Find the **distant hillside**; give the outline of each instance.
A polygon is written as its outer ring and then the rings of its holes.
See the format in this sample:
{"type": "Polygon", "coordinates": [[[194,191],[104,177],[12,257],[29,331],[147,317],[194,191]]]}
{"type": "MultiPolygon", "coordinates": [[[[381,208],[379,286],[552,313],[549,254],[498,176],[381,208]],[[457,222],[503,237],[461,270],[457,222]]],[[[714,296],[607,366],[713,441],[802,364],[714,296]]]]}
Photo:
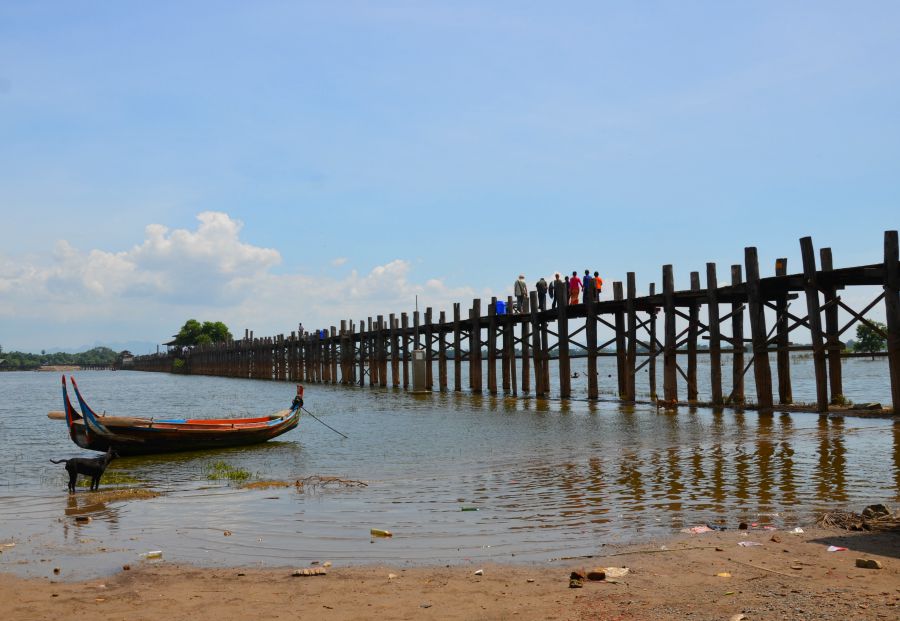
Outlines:
{"type": "Polygon", "coordinates": [[[0,370],[12,371],[19,370],[29,370],[48,365],[70,366],[101,365],[109,365],[115,363],[119,353],[106,347],[97,347],[88,351],[74,354],[59,352],[53,353],[35,354],[15,351],[0,353],[0,370]]]}

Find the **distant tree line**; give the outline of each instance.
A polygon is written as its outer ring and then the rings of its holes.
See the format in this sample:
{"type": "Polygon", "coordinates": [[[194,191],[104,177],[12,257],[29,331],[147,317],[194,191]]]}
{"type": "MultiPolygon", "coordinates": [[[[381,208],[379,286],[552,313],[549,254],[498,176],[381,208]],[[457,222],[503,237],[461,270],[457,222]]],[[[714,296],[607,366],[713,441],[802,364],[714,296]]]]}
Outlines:
{"type": "Polygon", "coordinates": [[[48,354],[44,350],[39,354],[15,351],[5,353],[0,346],[0,370],[30,370],[45,366],[57,365],[62,366],[81,366],[112,365],[118,358],[118,353],[106,347],[97,347],[88,351],[74,354],[62,352],[48,354]]]}

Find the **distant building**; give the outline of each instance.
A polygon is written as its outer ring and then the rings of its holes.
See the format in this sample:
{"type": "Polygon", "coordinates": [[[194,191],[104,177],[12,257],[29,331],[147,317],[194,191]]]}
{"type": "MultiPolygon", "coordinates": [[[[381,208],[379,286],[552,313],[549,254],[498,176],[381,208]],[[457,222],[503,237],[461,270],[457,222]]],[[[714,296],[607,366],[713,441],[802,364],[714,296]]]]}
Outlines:
{"type": "Polygon", "coordinates": [[[120,352],[117,358],[117,366],[121,368],[132,368],[134,364],[134,356],[129,350],[125,350],[120,352]]]}

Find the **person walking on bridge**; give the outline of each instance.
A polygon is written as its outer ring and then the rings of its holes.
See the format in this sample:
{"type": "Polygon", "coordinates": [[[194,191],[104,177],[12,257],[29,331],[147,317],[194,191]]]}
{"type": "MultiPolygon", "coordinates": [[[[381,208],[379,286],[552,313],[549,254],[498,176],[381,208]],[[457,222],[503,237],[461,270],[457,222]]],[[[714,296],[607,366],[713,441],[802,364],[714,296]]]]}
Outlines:
{"type": "Polygon", "coordinates": [[[572,275],[569,279],[569,305],[579,304],[579,295],[582,288],[582,281],[578,276],[577,271],[573,271],[572,275]]]}
{"type": "Polygon", "coordinates": [[[558,302],[557,292],[560,285],[565,286],[561,278],[559,273],[555,273],[555,279],[551,282],[549,290],[550,296],[552,300],[551,308],[553,309],[557,308],[558,302]]]}
{"type": "Polygon", "coordinates": [[[535,285],[538,297],[539,308],[543,312],[546,308],[546,299],[548,288],[548,283],[542,276],[535,285]]]}
{"type": "Polygon", "coordinates": [[[516,300],[516,312],[522,313],[524,309],[524,301],[528,294],[527,286],[524,274],[520,274],[514,285],[514,293],[516,300]]]}

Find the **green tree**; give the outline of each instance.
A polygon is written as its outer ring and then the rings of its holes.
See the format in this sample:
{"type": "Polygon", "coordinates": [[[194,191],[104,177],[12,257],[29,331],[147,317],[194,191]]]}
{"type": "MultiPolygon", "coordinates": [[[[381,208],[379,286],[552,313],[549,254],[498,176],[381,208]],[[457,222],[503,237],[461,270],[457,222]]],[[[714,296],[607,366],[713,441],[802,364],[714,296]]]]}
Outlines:
{"type": "Polygon", "coordinates": [[[886,346],[886,337],[887,329],[886,325],[872,320],[872,324],[879,329],[876,330],[864,323],[860,323],[857,327],[856,334],[857,338],[853,345],[854,351],[861,352],[872,353],[883,350],[886,346]]]}
{"type": "Polygon", "coordinates": [[[232,335],[226,325],[220,321],[214,322],[206,321],[202,323],[194,319],[190,319],[184,325],[176,336],[174,344],[180,347],[185,346],[201,345],[223,342],[233,339],[232,335]]]}

